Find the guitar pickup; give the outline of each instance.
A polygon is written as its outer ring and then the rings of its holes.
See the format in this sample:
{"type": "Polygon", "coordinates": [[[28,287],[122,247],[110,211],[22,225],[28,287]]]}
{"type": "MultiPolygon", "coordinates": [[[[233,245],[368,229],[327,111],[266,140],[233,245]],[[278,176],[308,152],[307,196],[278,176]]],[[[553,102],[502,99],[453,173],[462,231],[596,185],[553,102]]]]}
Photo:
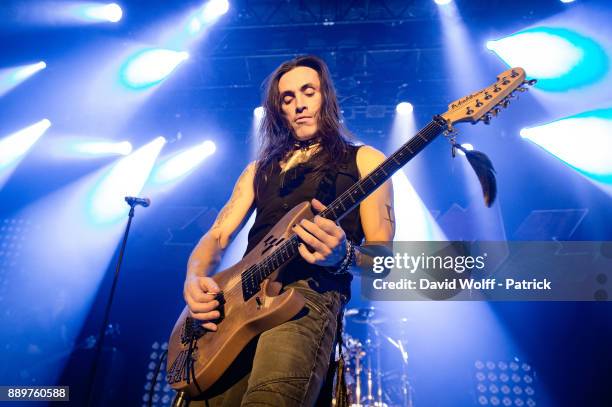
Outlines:
{"type": "Polygon", "coordinates": [[[215,295],[215,299],[219,302],[219,305],[217,309],[220,313],[220,317],[212,321],[212,322],[217,323],[221,322],[224,318],[225,314],[224,310],[224,306],[226,302],[223,291],[221,291],[215,295]]]}

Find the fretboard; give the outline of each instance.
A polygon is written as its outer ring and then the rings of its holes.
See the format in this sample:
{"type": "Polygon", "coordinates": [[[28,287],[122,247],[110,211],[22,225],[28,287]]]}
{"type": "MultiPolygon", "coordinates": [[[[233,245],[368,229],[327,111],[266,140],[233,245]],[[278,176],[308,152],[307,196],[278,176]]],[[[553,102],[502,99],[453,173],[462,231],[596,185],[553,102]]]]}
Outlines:
{"type": "MultiPolygon", "coordinates": [[[[339,221],[413,158],[438,136],[444,129],[443,119],[434,118],[429,124],[422,129],[413,137],[378,166],[368,175],[357,182],[343,193],[331,203],[319,215],[330,220],[339,221]]],[[[295,257],[298,253],[299,239],[295,235],[282,243],[262,260],[242,273],[242,286],[245,301],[259,291],[261,282],[279,268],[295,257]]]]}

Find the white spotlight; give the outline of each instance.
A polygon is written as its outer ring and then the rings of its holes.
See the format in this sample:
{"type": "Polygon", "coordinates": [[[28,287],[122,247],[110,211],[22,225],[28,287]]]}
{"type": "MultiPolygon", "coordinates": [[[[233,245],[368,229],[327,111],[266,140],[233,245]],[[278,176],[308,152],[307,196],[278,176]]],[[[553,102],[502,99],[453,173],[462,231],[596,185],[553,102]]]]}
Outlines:
{"type": "Polygon", "coordinates": [[[89,213],[91,220],[98,224],[111,223],[121,219],[123,215],[127,214],[127,208],[123,196],[135,196],[139,194],[149,176],[155,162],[162,148],[166,142],[165,138],[160,136],[117,162],[96,186],[89,198],[89,213]]]}
{"type": "Polygon", "coordinates": [[[575,1],[576,0],[559,0],[563,3],[571,3],[575,1]]]}
{"type": "Polygon", "coordinates": [[[263,119],[263,118],[265,114],[265,110],[263,106],[259,106],[253,110],[253,115],[254,113],[255,118],[260,120],[263,119]]]}
{"type": "Polygon", "coordinates": [[[179,179],[192,171],[209,156],[215,153],[216,149],[216,145],[213,141],[207,140],[200,144],[178,153],[167,159],[162,163],[160,163],[155,171],[151,181],[154,184],[159,186],[179,179]]]}
{"type": "Polygon", "coordinates": [[[435,3],[439,5],[446,5],[450,3],[451,3],[452,0],[434,0],[435,3]]]}
{"type": "Polygon", "coordinates": [[[123,84],[130,88],[137,89],[149,87],[160,82],[172,73],[173,70],[182,62],[189,58],[189,54],[185,51],[180,52],[166,49],[146,49],[130,57],[123,66],[120,73],[123,84]]]}
{"type": "Polygon", "coordinates": [[[203,142],[201,146],[202,148],[202,153],[204,156],[208,156],[214,154],[216,150],[216,144],[212,141],[208,140],[204,142],[203,142]]]}
{"type": "MultiPolygon", "coordinates": [[[[468,151],[473,151],[474,149],[473,145],[469,143],[464,143],[460,145],[468,151]]],[[[462,150],[458,149],[456,150],[457,154],[461,155],[465,155],[465,154],[462,150]]]]}
{"type": "Polygon", "coordinates": [[[200,21],[197,17],[193,17],[190,21],[189,26],[188,24],[188,29],[191,34],[194,34],[200,31],[202,27],[202,23],[200,21]]]}
{"type": "Polygon", "coordinates": [[[401,115],[405,115],[409,114],[413,112],[413,106],[411,103],[407,102],[400,102],[396,107],[396,112],[401,115]]]}
{"type": "Polygon", "coordinates": [[[122,155],[129,155],[132,151],[132,147],[131,143],[127,141],[121,142],[90,142],[80,143],[73,146],[73,148],[76,152],[89,155],[107,155],[111,154],[122,155]]]}
{"type": "Polygon", "coordinates": [[[210,0],[204,7],[202,14],[202,18],[204,22],[210,22],[216,19],[226,13],[229,9],[229,2],[226,0],[210,0]]]}
{"type": "Polygon", "coordinates": [[[83,5],[78,4],[69,9],[69,12],[79,19],[84,21],[99,22],[107,21],[115,23],[121,20],[123,12],[120,6],[115,3],[105,4],[87,3],[83,5]]]}
{"type": "Polygon", "coordinates": [[[46,131],[51,126],[51,122],[47,119],[44,119],[30,126],[8,136],[0,140],[0,170],[1,170],[20,159],[24,156],[27,152],[46,131]]]}
{"type": "Polygon", "coordinates": [[[121,20],[123,13],[121,8],[118,4],[114,3],[110,3],[112,4],[105,5],[103,8],[103,12],[107,20],[111,22],[117,22],[121,20]]]}
{"type": "Polygon", "coordinates": [[[15,72],[12,78],[14,82],[20,82],[26,79],[31,76],[35,73],[41,70],[46,68],[47,64],[43,61],[33,64],[25,66],[15,72]]]}

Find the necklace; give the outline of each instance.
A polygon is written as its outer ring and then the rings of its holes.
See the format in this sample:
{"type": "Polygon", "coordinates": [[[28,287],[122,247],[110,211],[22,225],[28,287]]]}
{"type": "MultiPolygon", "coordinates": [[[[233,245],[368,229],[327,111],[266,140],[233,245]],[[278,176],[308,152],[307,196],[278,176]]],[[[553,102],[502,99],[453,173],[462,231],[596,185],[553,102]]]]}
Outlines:
{"type": "Polygon", "coordinates": [[[315,137],[308,140],[295,140],[294,143],[294,150],[300,150],[305,151],[316,145],[318,145],[320,141],[320,137],[315,137]]]}
{"type": "Polygon", "coordinates": [[[281,165],[281,174],[293,167],[299,164],[307,161],[309,157],[311,152],[310,150],[316,149],[319,146],[320,138],[316,137],[311,139],[302,141],[298,140],[294,140],[294,150],[288,153],[286,160],[281,165]]]}

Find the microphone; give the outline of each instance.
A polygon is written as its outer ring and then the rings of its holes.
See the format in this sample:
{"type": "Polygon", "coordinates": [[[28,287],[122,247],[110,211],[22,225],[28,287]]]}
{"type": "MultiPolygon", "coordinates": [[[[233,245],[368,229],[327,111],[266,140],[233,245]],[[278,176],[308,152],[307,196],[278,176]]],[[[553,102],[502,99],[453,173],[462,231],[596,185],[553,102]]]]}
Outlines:
{"type": "Polygon", "coordinates": [[[150,205],[151,201],[149,198],[140,198],[136,197],[126,196],[125,201],[132,207],[139,205],[140,205],[146,208],[150,205]]]}

